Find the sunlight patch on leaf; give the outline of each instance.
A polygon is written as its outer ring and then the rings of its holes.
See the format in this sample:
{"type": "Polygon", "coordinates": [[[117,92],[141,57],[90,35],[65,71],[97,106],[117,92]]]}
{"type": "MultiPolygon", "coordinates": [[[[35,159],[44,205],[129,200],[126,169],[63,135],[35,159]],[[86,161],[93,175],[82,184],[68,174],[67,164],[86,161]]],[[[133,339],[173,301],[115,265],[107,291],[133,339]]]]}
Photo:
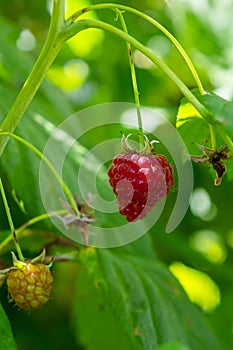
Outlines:
{"type": "Polygon", "coordinates": [[[67,0],[66,3],[66,18],[70,17],[71,15],[82,8],[84,8],[90,6],[91,4],[89,0],[78,0],[80,1],[74,0],[67,0]]]}
{"type": "Polygon", "coordinates": [[[92,28],[81,32],[76,36],[67,41],[67,45],[71,48],[73,52],[76,56],[84,58],[89,55],[93,53],[94,55],[94,50],[101,46],[102,43],[104,38],[104,31],[92,28]]]}
{"type": "Polygon", "coordinates": [[[170,265],[170,270],[173,274],[178,280],[183,287],[191,301],[196,304],[200,307],[206,312],[210,312],[214,311],[217,306],[219,305],[220,301],[220,292],[218,287],[214,281],[206,274],[202,272],[192,268],[186,266],[180,262],[175,262],[170,265]]]}
{"type": "Polygon", "coordinates": [[[190,155],[200,154],[200,152],[195,144],[196,143],[201,144],[205,144],[210,145],[210,137],[209,126],[207,122],[202,118],[200,114],[190,102],[185,98],[183,98],[179,107],[177,117],[176,126],[188,149],[190,155]]]}
{"type": "MultiPolygon", "coordinates": [[[[190,156],[197,156],[202,155],[198,146],[198,144],[203,147],[212,148],[209,125],[201,116],[187,99],[183,98],[179,107],[176,123],[176,126],[188,149],[190,156]]],[[[233,102],[228,101],[212,93],[208,93],[202,96],[198,90],[195,88],[192,92],[196,97],[209,111],[213,113],[214,120],[225,129],[225,130],[231,138],[233,134],[233,123],[232,119],[233,109],[233,102]]],[[[233,178],[233,167],[229,165],[232,159],[226,161],[227,177],[230,182],[233,178]]],[[[219,151],[223,146],[223,141],[217,131],[215,132],[217,148],[219,151]]],[[[209,164],[205,165],[210,168],[211,176],[215,178],[215,172],[209,164]]]]}
{"type": "MultiPolygon", "coordinates": [[[[67,41],[67,45],[69,46],[76,56],[81,57],[87,57],[90,53],[94,54],[96,49],[102,44],[104,37],[104,33],[103,31],[92,28],[81,32],[76,36],[67,41]]],[[[67,0],[67,10],[66,17],[70,16],[79,9],[87,7],[91,5],[89,1],[85,0],[78,1],[74,0],[67,0]]],[[[93,11],[83,14],[81,18],[91,18],[98,19],[97,15],[93,11]]]]}
{"type": "Polygon", "coordinates": [[[188,102],[184,103],[182,103],[179,108],[176,124],[176,127],[179,128],[183,124],[188,121],[189,121],[189,118],[196,117],[202,118],[202,116],[200,114],[192,104],[188,102]]]}

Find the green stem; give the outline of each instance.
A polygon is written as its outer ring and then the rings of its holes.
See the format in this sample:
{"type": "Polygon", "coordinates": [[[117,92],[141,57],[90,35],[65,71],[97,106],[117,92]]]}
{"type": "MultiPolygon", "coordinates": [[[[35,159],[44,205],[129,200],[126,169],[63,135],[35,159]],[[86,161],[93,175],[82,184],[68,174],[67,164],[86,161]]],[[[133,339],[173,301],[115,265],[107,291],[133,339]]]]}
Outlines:
{"type": "Polygon", "coordinates": [[[188,66],[199,89],[200,93],[204,95],[205,92],[200,79],[196,70],[191,60],[186,52],[182,46],[174,36],[162,25],[157,21],[151,17],[144,13],[138,10],[125,5],[109,3],[105,3],[103,4],[99,4],[90,6],[84,9],[82,9],[73,14],[67,21],[69,23],[73,22],[84,13],[89,11],[107,9],[116,10],[116,9],[125,11],[130,12],[144,19],[150,23],[157,28],[167,36],[169,40],[173,43],[180,53],[184,59],[188,66]]]}
{"type": "MultiPolygon", "coordinates": [[[[9,112],[5,118],[0,126],[1,131],[13,132],[21,119],[24,113],[30,104],[32,100],[43,80],[49,68],[58,54],[64,42],[63,41],[59,34],[61,30],[65,23],[64,18],[65,0],[54,0],[51,20],[49,32],[44,46],[34,66],[16,99],[9,112]]],[[[0,157],[8,141],[7,137],[0,140],[0,157]]]]}
{"type": "Polygon", "coordinates": [[[214,127],[211,125],[209,125],[210,134],[211,140],[211,147],[214,151],[215,150],[217,149],[216,138],[214,127]]]}
{"type": "MultiPolygon", "coordinates": [[[[130,66],[132,83],[133,87],[134,96],[137,112],[138,123],[139,135],[139,141],[140,145],[144,145],[143,131],[140,102],[136,74],[135,67],[132,55],[131,43],[126,42],[126,44],[128,56],[130,66]]],[[[122,12],[117,9],[116,8],[116,12],[120,20],[121,25],[123,30],[128,35],[128,31],[122,12]]]]}
{"type": "Polygon", "coordinates": [[[47,157],[34,146],[30,143],[22,138],[16,135],[9,132],[0,132],[0,136],[12,137],[13,138],[23,144],[30,149],[36,154],[44,161],[55,177],[63,189],[73,209],[78,216],[80,214],[73,196],[69,188],[59,174],[53,165],[47,157]]]}
{"type": "Polygon", "coordinates": [[[230,151],[231,151],[231,152],[233,156],[233,143],[231,139],[223,129],[220,125],[219,127],[218,125],[217,130],[220,136],[224,142],[227,146],[230,151]]]}
{"type": "Polygon", "coordinates": [[[203,117],[209,124],[214,125],[215,121],[211,112],[203,105],[199,101],[181,80],[166,64],[149,49],[129,34],[125,33],[121,30],[109,24],[93,19],[82,19],[78,21],[63,29],[63,35],[65,40],[69,39],[82,30],[90,28],[97,28],[105,30],[110,32],[116,35],[133,46],[140,51],[146,56],[162,70],[177,86],[183,94],[194,106],[200,113],[203,117]]]}
{"type": "MultiPolygon", "coordinates": [[[[167,36],[170,41],[171,41],[181,54],[190,70],[193,77],[200,91],[201,95],[205,95],[205,91],[202,84],[198,74],[191,60],[185,50],[176,38],[162,25],[157,21],[151,17],[135,9],[128,6],[123,5],[119,4],[108,3],[104,4],[99,4],[90,6],[84,9],[78,11],[70,17],[69,21],[73,22],[85,12],[85,13],[89,11],[96,10],[109,9],[117,11],[118,14],[122,12],[119,10],[130,12],[144,19],[156,27],[167,36]]],[[[216,149],[216,138],[214,128],[212,125],[209,125],[211,139],[212,149],[216,149]]],[[[124,25],[122,25],[123,29],[127,34],[127,27],[125,31],[124,29],[124,25]]]]}
{"type": "MultiPolygon", "coordinates": [[[[114,9],[119,9],[131,12],[143,18],[161,30],[173,43],[181,53],[188,65],[199,88],[200,92],[204,94],[204,91],[197,73],[191,61],[185,51],[176,39],[159,23],[147,15],[127,6],[115,4],[101,4],[88,7],[76,12],[66,22],[64,19],[65,0],[53,0],[53,8],[49,32],[44,46],[33,68],[14,103],[6,117],[1,124],[0,130],[4,132],[13,132],[18,124],[33,98],[45,76],[49,68],[58,54],[64,42],[76,34],[80,31],[93,27],[109,31],[118,36],[136,48],[149,58],[153,62],[174,82],[183,94],[196,108],[207,122],[214,127],[215,123],[212,113],[206,107],[201,104],[198,100],[186,86],[166,64],[161,60],[150,50],[134,38],[126,33],[106,23],[91,19],[81,20],[76,23],[74,21],[82,14],[87,11],[107,8],[114,9]]],[[[8,141],[8,138],[2,138],[0,141],[0,157],[8,141]]],[[[211,132],[212,137],[215,134],[211,132]]]]}
{"type": "MultiPolygon", "coordinates": [[[[16,234],[18,239],[22,236],[22,234],[25,230],[27,228],[32,225],[48,218],[52,217],[57,214],[60,215],[66,214],[67,212],[67,210],[63,209],[58,211],[57,211],[54,213],[49,214],[49,213],[42,214],[31,219],[17,229],[15,231],[16,234]]],[[[0,252],[1,254],[11,242],[13,239],[12,235],[8,235],[0,244],[0,252]]]]}
{"type": "Polygon", "coordinates": [[[0,191],[2,196],[3,202],[6,212],[10,228],[11,232],[11,233],[10,237],[13,239],[18,256],[19,260],[23,262],[24,262],[24,258],[19,244],[16,232],[14,226],[10,211],[10,208],[9,208],[5,193],[1,178],[0,179],[0,191]]]}

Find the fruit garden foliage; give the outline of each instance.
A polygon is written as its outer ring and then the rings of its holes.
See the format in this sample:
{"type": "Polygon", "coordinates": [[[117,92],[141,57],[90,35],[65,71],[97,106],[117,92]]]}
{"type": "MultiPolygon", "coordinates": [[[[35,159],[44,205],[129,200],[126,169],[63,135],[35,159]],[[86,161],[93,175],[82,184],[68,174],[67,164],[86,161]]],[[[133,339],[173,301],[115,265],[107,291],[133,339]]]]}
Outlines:
{"type": "MultiPolygon", "coordinates": [[[[132,244],[115,249],[98,249],[69,242],[48,222],[48,213],[43,213],[38,186],[38,156],[43,159],[42,150],[49,136],[45,123],[39,125],[30,116],[37,111],[42,115],[58,114],[61,122],[63,111],[65,115],[72,112],[69,105],[62,96],[56,97],[57,92],[43,82],[47,72],[67,40],[89,28],[102,29],[126,41],[136,106],[140,109],[136,76],[131,52],[136,49],[140,51],[159,67],[164,74],[164,79],[172,79],[184,97],[181,101],[176,122],[176,126],[200,172],[202,163],[207,164],[206,171],[210,171],[209,182],[221,187],[221,182],[232,181],[233,174],[232,167],[233,142],[232,103],[212,93],[206,93],[192,63],[180,44],[161,24],[138,10],[119,4],[100,4],[82,8],[65,20],[64,13],[65,0],[54,0],[49,33],[40,55],[18,96],[6,114],[11,99],[3,88],[2,93],[6,97],[6,101],[2,101],[2,112],[7,116],[2,119],[0,135],[1,170],[1,192],[3,200],[1,210],[2,227],[0,248],[2,273],[0,281],[3,289],[8,284],[10,296],[22,309],[35,309],[44,303],[25,304],[14,295],[20,274],[30,264],[30,271],[39,270],[40,265],[46,266],[46,277],[51,264],[51,269],[62,261],[68,264],[72,261],[77,263],[80,272],[77,277],[77,291],[73,303],[73,316],[75,320],[75,333],[79,342],[89,349],[111,349],[117,341],[121,349],[202,350],[227,348],[231,339],[229,326],[233,316],[224,318],[225,309],[220,307],[218,316],[209,317],[192,304],[180,285],[160,258],[155,239],[148,233],[132,244]],[[154,53],[127,31],[125,19],[127,13],[138,16],[163,32],[180,52],[192,74],[197,87],[191,91],[177,75],[154,53]],[[112,24],[87,16],[94,10],[114,11],[117,20],[112,24]],[[93,323],[101,320],[102,332],[98,335],[93,323]],[[43,94],[37,97],[32,108],[28,108],[39,88],[43,94]],[[224,330],[221,335],[216,330],[219,321],[224,330]],[[50,103],[44,104],[43,92],[50,103]],[[9,254],[15,248],[12,262],[9,254]],[[34,226],[42,221],[44,226],[34,226]],[[30,256],[30,260],[25,259],[24,255],[30,256]],[[104,305],[102,312],[98,306],[104,305]]],[[[172,248],[179,252],[179,243],[187,253],[181,252],[190,265],[195,258],[204,270],[207,265],[210,274],[224,286],[232,282],[232,275],[229,271],[229,264],[218,271],[201,257],[194,254],[188,244],[184,246],[184,242],[179,234],[174,233],[163,246],[164,234],[160,224],[160,240],[157,246],[168,249],[172,255],[172,248]]],[[[62,209],[62,215],[71,209],[73,214],[80,218],[80,212],[82,208],[73,196],[72,175],[78,165],[74,155],[72,156],[65,172],[66,182],[61,182],[68,201],[62,209]]],[[[17,349],[17,340],[13,339],[10,323],[14,324],[14,320],[9,320],[3,308],[0,306],[0,349],[17,349]]],[[[14,50],[4,36],[2,50],[9,59],[14,55],[14,50]]],[[[50,293],[51,277],[44,279],[45,285],[38,283],[40,294],[48,287],[50,293]]],[[[47,164],[56,177],[51,158],[47,164]]],[[[23,70],[26,62],[21,62],[18,68],[23,70]]],[[[91,147],[85,139],[82,144],[87,148],[91,147]]],[[[83,230],[81,218],[77,229],[83,230]]],[[[142,126],[139,119],[139,130],[142,135],[142,126]]],[[[84,212],[85,218],[89,218],[89,212],[84,212]]],[[[89,224],[85,219],[85,231],[89,224]]],[[[33,293],[33,302],[38,297],[33,293]]],[[[50,296],[46,294],[45,303],[50,296]]]]}

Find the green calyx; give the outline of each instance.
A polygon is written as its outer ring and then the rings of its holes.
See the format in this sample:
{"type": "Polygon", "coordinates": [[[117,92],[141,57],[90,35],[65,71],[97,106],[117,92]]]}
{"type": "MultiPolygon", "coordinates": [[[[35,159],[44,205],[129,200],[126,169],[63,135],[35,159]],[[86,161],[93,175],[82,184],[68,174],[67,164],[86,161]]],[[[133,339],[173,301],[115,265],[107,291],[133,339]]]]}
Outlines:
{"type": "MultiPolygon", "coordinates": [[[[28,262],[29,263],[34,264],[39,263],[43,263],[45,256],[46,253],[44,248],[43,250],[38,256],[27,262],[23,262],[17,259],[16,255],[12,252],[13,266],[18,269],[24,268],[28,262]]],[[[50,262],[49,266],[50,268],[50,264],[51,264],[50,262]]]]}
{"type": "MultiPolygon", "coordinates": [[[[26,262],[19,260],[16,256],[14,252],[11,252],[12,256],[13,266],[10,267],[2,270],[0,270],[0,276],[6,275],[7,274],[11,271],[14,270],[21,269],[25,268],[28,263],[32,264],[43,263],[45,259],[45,255],[46,253],[44,248],[43,251],[36,257],[31,260],[26,262]]],[[[52,259],[51,262],[45,266],[47,266],[49,269],[52,265],[52,259]]]]}
{"type": "Polygon", "coordinates": [[[126,137],[123,133],[122,135],[121,144],[123,153],[130,154],[138,154],[142,156],[145,156],[155,154],[155,151],[154,144],[160,142],[156,140],[149,141],[149,140],[145,134],[139,135],[137,136],[140,136],[140,141],[142,138],[143,142],[143,145],[137,144],[139,143],[135,142],[135,148],[130,146],[128,142],[128,140],[132,135],[133,134],[128,134],[126,137]],[[139,149],[136,148],[138,147],[139,149]]]}

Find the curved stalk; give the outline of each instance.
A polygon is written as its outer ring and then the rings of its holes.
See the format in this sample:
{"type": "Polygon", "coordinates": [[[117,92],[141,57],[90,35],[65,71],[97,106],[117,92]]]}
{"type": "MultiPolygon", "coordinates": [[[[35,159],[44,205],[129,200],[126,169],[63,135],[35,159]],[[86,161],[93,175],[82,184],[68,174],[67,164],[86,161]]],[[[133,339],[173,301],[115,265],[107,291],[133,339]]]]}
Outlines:
{"type": "MultiPolygon", "coordinates": [[[[58,211],[57,211],[54,213],[48,213],[42,214],[31,219],[17,229],[15,231],[16,234],[18,239],[20,238],[25,230],[25,229],[34,224],[46,219],[54,216],[57,214],[62,215],[67,213],[67,210],[63,209],[58,211]]],[[[7,246],[11,243],[13,239],[12,235],[8,235],[0,244],[0,253],[2,253],[7,246]]]]}
{"type": "Polygon", "coordinates": [[[199,101],[188,88],[174,72],[158,57],[150,50],[132,36],[113,26],[107,23],[98,20],[92,19],[82,19],[78,21],[63,29],[62,35],[66,41],[82,30],[90,28],[96,28],[108,31],[116,35],[133,46],[140,51],[146,56],[162,70],[177,86],[183,94],[194,106],[200,113],[203,117],[209,124],[214,125],[215,121],[211,112],[203,105],[199,101]]]}
{"type": "Polygon", "coordinates": [[[23,144],[30,149],[36,154],[44,161],[55,177],[63,189],[73,209],[78,216],[80,214],[73,196],[70,191],[69,188],[59,174],[53,165],[47,157],[34,146],[30,143],[22,138],[16,135],[9,132],[0,132],[0,139],[1,141],[1,136],[9,137],[13,138],[23,144]]]}
{"type": "MultiPolygon", "coordinates": [[[[151,17],[131,7],[119,4],[105,3],[107,4],[99,4],[87,7],[87,8],[78,11],[67,21],[73,21],[79,17],[85,12],[94,10],[109,9],[114,10],[119,12],[122,10],[130,12],[144,19],[153,25],[161,31],[175,46],[181,54],[190,70],[193,77],[201,94],[202,95],[206,94],[198,74],[191,60],[186,52],[182,46],[174,36],[162,25],[157,21],[151,17]]],[[[214,130],[213,126],[209,125],[211,139],[212,149],[216,149],[216,139],[214,130]]]]}
{"type": "MultiPolygon", "coordinates": [[[[130,12],[144,19],[160,30],[174,45],[178,50],[184,59],[196,83],[201,95],[205,95],[205,91],[202,84],[198,74],[191,60],[185,50],[179,42],[164,26],[154,19],[146,14],[138,10],[125,5],[109,3],[101,4],[93,5],[78,11],[69,18],[67,22],[73,22],[83,14],[89,11],[105,9],[117,10],[119,14],[121,11],[125,11],[130,12]]],[[[216,144],[216,138],[214,128],[212,125],[209,125],[211,141],[212,149],[216,149],[217,145],[216,144]]]]}
{"type": "MultiPolygon", "coordinates": [[[[194,106],[200,113],[203,117],[210,125],[211,131],[212,143],[215,144],[215,137],[213,132],[213,127],[219,125],[215,121],[211,112],[203,105],[197,99],[187,87],[165,63],[160,59],[150,50],[134,38],[126,33],[106,23],[92,19],[82,19],[77,22],[74,21],[83,13],[91,10],[107,8],[116,9],[120,9],[131,12],[145,19],[158,28],[171,40],[181,53],[188,65],[192,73],[201,93],[204,91],[199,78],[193,65],[187,54],[177,40],[159,23],[147,15],[127,6],[115,4],[101,4],[88,7],[76,12],[68,20],[64,21],[64,14],[65,0],[53,0],[53,9],[50,27],[47,39],[40,55],[14,103],[7,115],[0,126],[0,131],[5,132],[13,132],[18,124],[33,98],[45,76],[49,68],[58,54],[64,42],[81,31],[92,27],[109,31],[118,36],[136,48],[149,58],[153,62],[175,83],[182,93],[194,106]]],[[[0,139],[0,157],[8,141],[8,137],[0,139]]],[[[228,148],[232,149],[233,144],[221,128],[221,133],[227,141],[228,148]]]]}
{"type": "Polygon", "coordinates": [[[194,95],[177,75],[158,57],[149,49],[132,36],[117,28],[111,25],[101,21],[93,19],[82,19],[76,22],[63,29],[62,35],[64,40],[68,40],[79,32],[86,29],[91,28],[96,28],[108,31],[116,35],[133,46],[140,51],[146,56],[164,72],[176,85],[180,90],[185,97],[189,100],[210,126],[211,130],[212,144],[216,145],[214,130],[215,127],[219,134],[233,154],[233,142],[224,130],[220,122],[215,121],[213,113],[206,108],[194,95]]]}
{"type": "Polygon", "coordinates": [[[178,50],[186,62],[197,85],[201,94],[204,95],[205,91],[202,84],[198,74],[191,60],[186,52],[182,46],[179,42],[164,26],[154,19],[148,15],[136,9],[121,4],[105,3],[103,4],[98,4],[87,7],[80,10],[74,13],[67,21],[67,23],[72,23],[84,13],[89,11],[106,9],[127,11],[134,14],[144,19],[160,30],[171,41],[178,50]]]}

